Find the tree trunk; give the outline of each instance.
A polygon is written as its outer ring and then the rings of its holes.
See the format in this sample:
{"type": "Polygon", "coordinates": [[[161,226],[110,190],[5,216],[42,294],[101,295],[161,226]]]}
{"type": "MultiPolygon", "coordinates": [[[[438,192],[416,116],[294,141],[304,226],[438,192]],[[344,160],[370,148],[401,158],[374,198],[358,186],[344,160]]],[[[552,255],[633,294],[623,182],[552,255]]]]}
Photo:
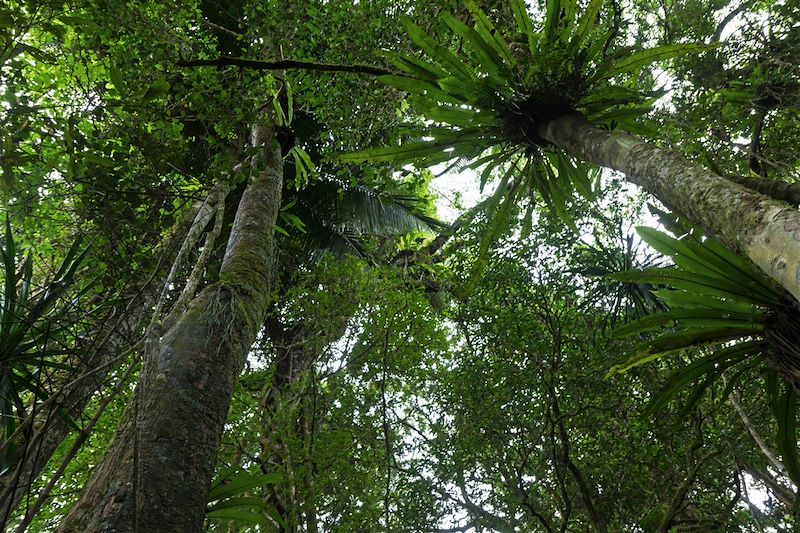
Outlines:
{"type": "Polygon", "coordinates": [[[145,362],[137,390],[108,452],[94,473],[81,498],[61,525],[59,532],[193,532],[202,530],[208,489],[214,470],[218,448],[234,386],[248,351],[264,321],[268,309],[273,261],[273,232],[280,203],[282,183],[282,158],[271,128],[253,127],[252,144],[261,149],[251,162],[251,181],[239,204],[220,273],[220,280],[200,292],[172,328],[145,350],[145,362]]]}
{"type": "MultiPolygon", "coordinates": [[[[9,516],[27,493],[55,451],[72,430],[60,414],[62,410],[74,420],[79,420],[88,402],[102,386],[112,369],[117,368],[141,334],[142,322],[148,318],[148,313],[157,299],[168,269],[187,233],[192,225],[205,226],[213,215],[213,208],[207,202],[199,201],[185,213],[176,227],[158,246],[161,256],[148,279],[127,291],[121,299],[123,303],[114,314],[119,313],[121,317],[110,327],[102,327],[93,340],[77,373],[65,374],[63,385],[55,388],[58,392],[48,399],[44,410],[31,415],[20,426],[18,431],[31,434],[13,458],[17,466],[0,478],[0,505],[2,509],[1,529],[5,526],[9,516]]],[[[108,319],[103,317],[101,323],[108,319]]]]}
{"type": "Polygon", "coordinates": [[[625,173],[629,181],[641,186],[670,208],[711,232],[734,251],[748,258],[796,298],[800,298],[800,211],[719,176],[673,151],[655,146],[625,133],[612,133],[595,128],[579,114],[571,114],[552,120],[541,129],[542,137],[571,154],[589,162],[625,173]]]}

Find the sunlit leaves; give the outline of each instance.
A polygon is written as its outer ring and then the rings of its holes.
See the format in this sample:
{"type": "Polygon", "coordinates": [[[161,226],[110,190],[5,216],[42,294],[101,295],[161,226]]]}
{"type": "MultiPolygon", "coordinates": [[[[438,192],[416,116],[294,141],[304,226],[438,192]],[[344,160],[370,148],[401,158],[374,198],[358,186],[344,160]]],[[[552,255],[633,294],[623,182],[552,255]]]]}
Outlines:
{"type": "Polygon", "coordinates": [[[529,48],[528,57],[515,58],[506,40],[484,12],[473,2],[466,3],[473,25],[449,15],[443,15],[443,21],[463,45],[461,54],[456,54],[404,17],[403,22],[411,41],[427,56],[427,60],[404,56],[390,56],[390,60],[408,76],[382,76],[384,83],[410,94],[408,100],[416,112],[433,125],[420,128],[418,138],[409,138],[399,146],[369,149],[340,157],[345,162],[381,162],[427,166],[447,161],[477,159],[483,167],[481,178],[482,189],[493,171],[504,173],[509,169],[509,153],[515,153],[516,179],[541,197],[552,213],[566,224],[572,227],[568,206],[576,191],[589,200],[592,194],[587,168],[571,164],[568,159],[538,138],[537,129],[555,114],[583,109],[596,123],[612,126],[623,125],[634,131],[643,131],[634,120],[650,110],[650,104],[636,88],[610,84],[608,80],[637,72],[650,63],[705,49],[703,45],[676,44],[638,51],[622,59],[606,59],[599,48],[588,49],[585,44],[596,27],[602,1],[592,0],[579,15],[573,3],[550,0],[546,3],[546,16],[541,32],[536,31],[523,0],[515,0],[511,6],[518,32],[524,36],[529,48]]]}

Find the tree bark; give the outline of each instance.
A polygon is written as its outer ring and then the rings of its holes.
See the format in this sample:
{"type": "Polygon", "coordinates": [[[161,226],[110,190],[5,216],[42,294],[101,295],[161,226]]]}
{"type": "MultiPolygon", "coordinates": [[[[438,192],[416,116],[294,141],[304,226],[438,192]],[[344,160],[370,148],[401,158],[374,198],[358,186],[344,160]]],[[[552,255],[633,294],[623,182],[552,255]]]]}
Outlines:
{"type": "Polygon", "coordinates": [[[798,300],[800,297],[800,211],[786,204],[774,200],[713,173],[673,151],[655,146],[628,134],[603,131],[593,126],[579,114],[570,114],[555,119],[543,126],[540,133],[544,139],[586,161],[623,172],[629,180],[645,189],[670,208],[710,231],[734,251],[747,257],[767,275],[776,281],[798,300]]]}
{"type": "Polygon", "coordinates": [[[195,297],[179,320],[161,338],[157,338],[146,348],[144,366],[137,389],[108,452],[94,473],[81,498],[58,529],[63,532],[198,532],[202,529],[209,485],[214,470],[218,448],[234,386],[249,350],[264,322],[269,303],[273,257],[273,233],[281,199],[282,178],[282,158],[271,128],[256,126],[253,131],[251,144],[261,149],[251,162],[251,181],[240,201],[227,246],[218,282],[208,286],[195,297]]]}
{"type": "Polygon", "coordinates": [[[777,179],[758,177],[754,177],[729,175],[724,178],[777,200],[783,201],[794,206],[800,205],[800,187],[795,183],[791,183],[777,179]]]}

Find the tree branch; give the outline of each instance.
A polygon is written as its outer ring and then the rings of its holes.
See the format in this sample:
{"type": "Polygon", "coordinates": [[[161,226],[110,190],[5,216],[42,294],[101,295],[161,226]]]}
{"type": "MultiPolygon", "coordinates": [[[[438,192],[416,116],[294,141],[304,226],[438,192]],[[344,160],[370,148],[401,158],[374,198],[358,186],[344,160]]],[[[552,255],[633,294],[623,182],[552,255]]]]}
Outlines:
{"type": "Polygon", "coordinates": [[[563,418],[560,412],[558,397],[554,387],[550,385],[551,401],[551,406],[555,425],[562,445],[562,451],[559,455],[562,463],[570,474],[577,485],[583,502],[590,519],[598,532],[603,533],[607,532],[608,528],[604,518],[595,505],[593,492],[589,485],[577,466],[572,460],[570,456],[570,446],[568,433],[563,422],[563,418]]]}
{"type": "Polygon", "coordinates": [[[778,200],[786,202],[792,205],[800,205],[800,187],[796,184],[777,179],[749,176],[725,175],[726,179],[765,195],[778,200]]]}
{"type": "Polygon", "coordinates": [[[729,395],[729,402],[739,416],[745,428],[769,462],[779,473],[784,474],[785,470],[783,463],[779,460],[777,456],[770,448],[764,439],[760,434],[751,420],[742,408],[735,394],[729,395]]]}
{"type": "Polygon", "coordinates": [[[383,75],[403,75],[383,68],[365,65],[326,64],[294,60],[263,61],[224,56],[216,59],[202,60],[182,60],[177,63],[179,67],[213,66],[217,67],[232,66],[257,70],[270,70],[297,69],[336,72],[345,72],[378,76],[383,75]]]}
{"type": "Polygon", "coordinates": [[[758,469],[744,463],[743,470],[751,476],[765,485],[775,496],[779,500],[790,510],[794,508],[795,502],[795,497],[791,490],[783,485],[767,472],[758,469]]]}

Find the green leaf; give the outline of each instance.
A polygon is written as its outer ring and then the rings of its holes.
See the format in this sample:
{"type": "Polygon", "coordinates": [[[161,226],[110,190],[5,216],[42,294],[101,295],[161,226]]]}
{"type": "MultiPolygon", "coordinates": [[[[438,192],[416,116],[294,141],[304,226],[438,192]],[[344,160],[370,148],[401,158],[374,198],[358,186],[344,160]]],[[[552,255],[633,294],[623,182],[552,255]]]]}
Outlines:
{"type": "Polygon", "coordinates": [[[12,11],[5,9],[0,10],[0,28],[12,28],[15,23],[15,19],[12,11]]]}
{"type": "MultiPolygon", "coordinates": [[[[676,221],[675,217],[651,207],[651,211],[658,216],[662,224],[672,233],[684,236],[677,241],[663,234],[660,241],[666,255],[670,255],[678,265],[693,271],[708,274],[708,270],[713,271],[712,277],[718,277],[740,285],[749,290],[749,294],[762,305],[771,305],[780,300],[781,293],[771,281],[746,260],[734,254],[713,238],[702,240],[693,232],[689,232],[676,221]],[[677,262],[676,257],[680,255],[687,256],[677,262]],[[696,265],[693,269],[687,261],[696,265]]],[[[653,235],[654,230],[644,230],[649,231],[648,235],[653,235]]],[[[657,235],[652,239],[660,239],[657,235]]]]}
{"type": "Polygon", "coordinates": [[[651,292],[671,308],[706,308],[735,313],[752,314],[762,314],[761,310],[757,307],[749,303],[736,301],[728,299],[712,297],[682,290],[668,289],[660,289],[651,292]]]}
{"type": "Polygon", "coordinates": [[[459,107],[441,105],[430,109],[426,114],[426,118],[439,122],[447,123],[455,126],[468,127],[479,125],[492,125],[495,121],[494,115],[483,111],[459,107]]]}
{"type": "Polygon", "coordinates": [[[156,80],[150,86],[144,93],[141,98],[141,102],[148,102],[161,97],[168,93],[169,88],[169,84],[164,78],[156,80]]]}
{"type": "Polygon", "coordinates": [[[596,23],[597,17],[603,4],[603,0],[590,0],[578,22],[570,44],[573,50],[577,50],[583,43],[593,27],[596,23]]]}
{"type": "Polygon", "coordinates": [[[718,343],[748,336],[758,333],[759,326],[753,327],[707,328],[697,328],[687,329],[674,333],[664,334],[648,342],[639,345],[637,355],[620,364],[612,366],[607,375],[611,375],[615,373],[623,373],[631,369],[659,358],[671,352],[694,346],[704,345],[711,342],[718,343]]]}
{"type": "Polygon", "coordinates": [[[477,5],[473,0],[465,0],[464,4],[470,13],[474,21],[476,31],[483,37],[485,41],[491,45],[506,64],[510,67],[515,67],[516,63],[509,50],[507,44],[495,27],[483,11],[477,5]]]}
{"type": "Polygon", "coordinates": [[[398,54],[388,54],[389,61],[403,71],[414,76],[430,81],[435,81],[441,78],[447,77],[449,74],[438,66],[424,61],[415,57],[398,54]]]}
{"type": "Polygon", "coordinates": [[[528,12],[525,0],[511,0],[511,5],[515,21],[519,32],[527,37],[529,48],[532,56],[536,53],[537,49],[538,36],[534,30],[532,22],[528,12]]]}
{"type": "Polygon", "coordinates": [[[403,16],[401,20],[411,40],[415,44],[432,59],[438,63],[447,70],[449,74],[459,79],[466,85],[472,85],[477,79],[471,68],[464,63],[448,49],[438,43],[430,37],[420,28],[411,21],[407,16],[403,16]]]}
{"type": "Polygon", "coordinates": [[[291,125],[292,123],[294,114],[293,109],[294,104],[293,101],[293,93],[290,82],[288,80],[284,80],[284,90],[286,91],[287,101],[287,124],[291,125]]]}
{"type": "Polygon", "coordinates": [[[483,38],[475,29],[468,26],[459,20],[446,13],[443,17],[446,23],[456,35],[462,38],[466,46],[474,52],[481,66],[486,70],[487,74],[496,75],[505,70],[505,65],[495,49],[488,43],[483,38]]]}
{"type": "Polygon", "coordinates": [[[708,375],[700,382],[693,387],[684,405],[678,413],[676,417],[679,421],[685,419],[695,408],[699,403],[705,392],[715,380],[719,377],[713,373],[708,375]]]}
{"type": "Polygon", "coordinates": [[[110,65],[109,72],[110,80],[117,91],[121,96],[125,96],[125,84],[120,70],[113,64],[110,65]]]}
{"type": "Polygon", "coordinates": [[[82,429],[69,414],[63,409],[59,409],[58,414],[62,421],[69,427],[75,431],[80,432],[82,429]]]}
{"type": "Polygon", "coordinates": [[[618,327],[613,332],[613,336],[618,338],[636,333],[640,333],[662,327],[720,328],[731,327],[763,328],[763,313],[737,313],[712,309],[684,308],[679,307],[667,312],[651,314],[618,327]]]}
{"type": "Polygon", "coordinates": [[[543,32],[545,41],[547,43],[553,43],[555,40],[556,32],[561,11],[561,4],[560,0],[546,0],[546,18],[543,32]]]}
{"type": "Polygon", "coordinates": [[[796,418],[797,400],[797,396],[793,386],[786,384],[786,392],[779,397],[776,406],[777,408],[775,413],[778,427],[777,443],[788,475],[795,484],[800,484],[800,461],[798,460],[797,445],[797,423],[796,418]]]}
{"type": "Polygon", "coordinates": [[[406,143],[399,146],[395,146],[375,148],[362,151],[349,153],[339,156],[339,160],[346,163],[379,162],[403,162],[412,161],[420,157],[434,153],[438,153],[450,146],[450,142],[436,142],[422,141],[424,142],[406,143]]]}
{"type": "Polygon", "coordinates": [[[405,76],[389,75],[383,75],[376,78],[376,79],[387,85],[406,92],[417,94],[424,94],[424,92],[430,88],[439,89],[428,82],[415,78],[405,76]]]}
{"type": "Polygon", "coordinates": [[[672,258],[676,265],[685,271],[698,273],[711,277],[720,277],[719,272],[709,267],[701,260],[696,255],[686,244],[655,229],[637,225],[636,230],[644,242],[645,242],[657,251],[672,258]]]}
{"type": "Polygon", "coordinates": [[[209,506],[207,512],[234,507],[239,507],[260,509],[265,506],[265,502],[263,498],[259,497],[232,497],[217,502],[209,506]]]}
{"type": "Polygon", "coordinates": [[[596,124],[610,124],[617,125],[623,121],[639,118],[649,112],[653,107],[649,104],[641,104],[641,105],[618,108],[607,109],[597,113],[591,113],[586,116],[590,121],[596,124]]]}
{"type": "Polygon", "coordinates": [[[592,82],[604,79],[608,79],[621,74],[631,72],[656,61],[661,61],[692,53],[698,53],[709,49],[714,46],[698,43],[683,43],[681,44],[665,45],[640,51],[632,54],[625,58],[613,64],[602,67],[597,72],[592,78],[592,82]]]}
{"type": "Polygon", "coordinates": [[[212,486],[208,495],[208,501],[214,501],[240,494],[254,487],[261,487],[279,482],[284,478],[280,473],[270,474],[253,474],[243,471],[236,471],[212,486]]]}
{"type": "Polygon", "coordinates": [[[206,517],[210,519],[215,519],[232,520],[252,524],[266,525],[268,523],[265,516],[262,514],[251,511],[235,508],[226,508],[207,512],[206,517]]]}
{"type": "Polygon", "coordinates": [[[718,276],[708,276],[673,268],[666,268],[662,269],[649,269],[641,271],[629,271],[612,274],[607,277],[611,279],[624,282],[639,284],[665,285],[690,292],[729,299],[736,301],[745,302],[757,305],[763,305],[763,299],[747,288],[729,280],[718,276]]]}
{"type": "Polygon", "coordinates": [[[647,412],[654,415],[669,403],[686,385],[695,381],[704,375],[711,373],[718,376],[728,368],[737,364],[749,357],[757,356],[763,348],[763,341],[749,341],[727,348],[721,349],[694,361],[685,367],[677,370],[670,375],[664,388],[652,398],[647,407],[647,412]]]}
{"type": "Polygon", "coordinates": [[[477,256],[466,284],[465,292],[468,296],[475,288],[488,262],[488,254],[490,246],[500,237],[504,228],[508,225],[510,211],[520,187],[515,188],[514,191],[508,191],[508,183],[516,165],[512,163],[501,179],[499,184],[488,204],[489,209],[500,203],[500,198],[504,198],[493,215],[490,227],[482,236],[479,245],[477,256]]]}

